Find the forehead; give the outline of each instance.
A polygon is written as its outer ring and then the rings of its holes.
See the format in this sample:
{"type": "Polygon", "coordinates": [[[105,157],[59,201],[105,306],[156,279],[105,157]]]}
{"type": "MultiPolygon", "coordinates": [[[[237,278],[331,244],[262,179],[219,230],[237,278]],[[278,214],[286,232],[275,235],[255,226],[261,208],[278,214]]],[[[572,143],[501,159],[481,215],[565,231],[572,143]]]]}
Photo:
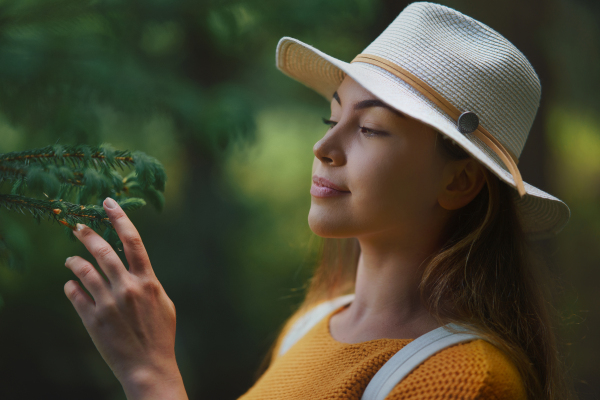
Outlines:
{"type": "Polygon", "coordinates": [[[349,109],[354,112],[369,109],[375,109],[382,112],[385,114],[390,113],[403,118],[407,118],[407,116],[382,101],[353,80],[353,79],[347,76],[346,77],[338,89],[332,96],[331,105],[332,111],[337,108],[344,108],[349,109]]]}
{"type": "Polygon", "coordinates": [[[336,101],[340,105],[342,105],[345,98],[348,101],[353,101],[365,99],[379,99],[367,90],[353,79],[350,76],[346,75],[342,82],[336,91],[333,95],[332,102],[336,101]]]}

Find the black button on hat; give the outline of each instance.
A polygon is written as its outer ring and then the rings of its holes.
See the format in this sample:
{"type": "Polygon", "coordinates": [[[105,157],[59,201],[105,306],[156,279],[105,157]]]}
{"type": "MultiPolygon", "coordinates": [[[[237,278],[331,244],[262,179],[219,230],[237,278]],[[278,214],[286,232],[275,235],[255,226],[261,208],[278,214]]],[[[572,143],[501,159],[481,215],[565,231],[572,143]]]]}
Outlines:
{"type": "Polygon", "coordinates": [[[479,119],[477,115],[473,112],[468,111],[461,114],[458,119],[457,125],[459,132],[464,133],[462,134],[471,133],[478,129],[479,123],[479,119]]]}

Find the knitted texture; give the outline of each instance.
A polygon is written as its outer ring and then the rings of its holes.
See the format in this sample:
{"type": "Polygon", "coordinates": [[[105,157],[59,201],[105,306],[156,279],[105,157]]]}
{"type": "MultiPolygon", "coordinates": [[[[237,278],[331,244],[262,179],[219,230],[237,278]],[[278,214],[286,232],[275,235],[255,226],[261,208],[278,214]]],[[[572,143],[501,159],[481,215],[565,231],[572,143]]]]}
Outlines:
{"type": "MultiPolygon", "coordinates": [[[[360,399],[370,380],[391,357],[414,339],[379,339],[353,344],[339,342],[332,338],[329,331],[329,319],[345,307],[340,307],[322,320],[282,356],[274,358],[269,368],[250,390],[238,400],[360,399]]],[[[391,400],[462,399],[526,400],[526,391],[516,368],[500,350],[484,340],[475,340],[449,347],[430,357],[401,381],[385,399],[391,400]]],[[[278,340],[285,334],[285,329],[278,340]]]]}

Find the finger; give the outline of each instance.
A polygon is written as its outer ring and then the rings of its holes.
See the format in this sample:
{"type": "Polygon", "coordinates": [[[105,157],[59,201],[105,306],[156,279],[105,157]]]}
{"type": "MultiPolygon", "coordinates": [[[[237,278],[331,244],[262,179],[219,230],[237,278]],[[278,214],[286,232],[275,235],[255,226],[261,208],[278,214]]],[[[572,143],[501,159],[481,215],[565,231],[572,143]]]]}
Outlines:
{"type": "Polygon", "coordinates": [[[118,256],[109,244],[99,235],[92,229],[82,224],[77,224],[77,228],[73,232],[76,237],[81,241],[95,259],[108,278],[110,282],[115,283],[121,282],[123,278],[123,274],[128,272],[118,256]]]}
{"type": "Polygon", "coordinates": [[[107,296],[109,291],[109,287],[107,282],[93,266],[93,265],[82,258],[77,256],[67,258],[65,265],[68,268],[80,279],[85,288],[89,291],[96,301],[107,296]]]}
{"type": "Polygon", "coordinates": [[[87,321],[89,317],[93,312],[95,307],[95,303],[93,299],[80,287],[79,283],[73,280],[69,280],[64,286],[64,291],[67,297],[71,302],[82,321],[87,321]]]}
{"type": "Polygon", "coordinates": [[[125,255],[129,264],[129,272],[139,275],[153,274],[152,268],[147,253],[140,236],[136,228],[116,201],[110,198],[106,198],[103,204],[106,212],[119,237],[123,244],[125,255]]]}

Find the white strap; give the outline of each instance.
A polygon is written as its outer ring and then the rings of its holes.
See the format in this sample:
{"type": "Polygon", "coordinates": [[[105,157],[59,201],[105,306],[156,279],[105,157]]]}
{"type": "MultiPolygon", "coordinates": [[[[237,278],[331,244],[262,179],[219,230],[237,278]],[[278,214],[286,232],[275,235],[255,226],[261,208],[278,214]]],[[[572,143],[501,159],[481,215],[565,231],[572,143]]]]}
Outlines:
{"type": "MultiPolygon", "coordinates": [[[[402,379],[429,357],[445,348],[455,344],[482,338],[472,333],[453,333],[449,331],[442,326],[427,333],[419,337],[408,344],[401,349],[384,364],[371,380],[362,396],[361,400],[383,400],[402,379]]],[[[449,324],[445,326],[450,326],[459,331],[465,332],[462,327],[454,324],[449,324]]]]}
{"type": "Polygon", "coordinates": [[[341,296],[329,301],[322,303],[310,310],[296,321],[282,341],[279,351],[279,357],[285,353],[299,340],[315,326],[320,321],[336,309],[353,301],[355,294],[351,294],[349,295],[341,296]]]}

